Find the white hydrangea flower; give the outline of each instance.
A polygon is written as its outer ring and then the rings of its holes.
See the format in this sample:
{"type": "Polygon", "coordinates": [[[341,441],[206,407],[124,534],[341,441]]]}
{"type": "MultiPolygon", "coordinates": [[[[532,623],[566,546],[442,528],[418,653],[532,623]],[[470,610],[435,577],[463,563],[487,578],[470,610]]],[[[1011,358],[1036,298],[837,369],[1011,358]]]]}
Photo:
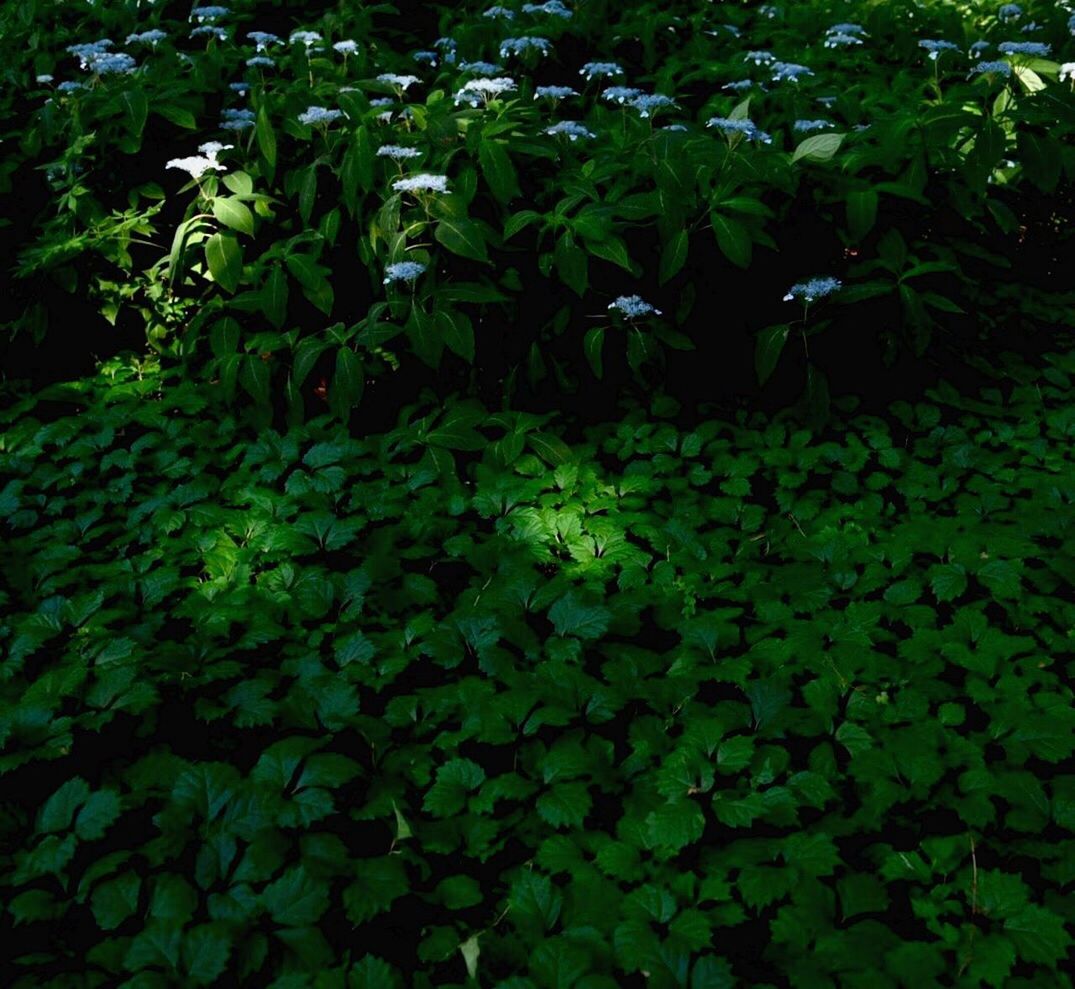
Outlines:
{"type": "Polygon", "coordinates": [[[392,190],[399,192],[424,192],[445,193],[449,192],[447,176],[425,173],[421,173],[416,175],[400,179],[393,183],[392,190]]]}
{"type": "Polygon", "coordinates": [[[316,125],[332,123],[344,115],[342,110],[336,109],[331,109],[320,106],[311,106],[298,117],[299,122],[305,125],[316,125]]]}
{"type": "Polygon", "coordinates": [[[165,168],[186,171],[193,179],[199,179],[208,171],[212,170],[221,171],[225,170],[224,166],[217,161],[215,157],[201,156],[191,156],[187,157],[169,160],[166,164],[165,168]]]}

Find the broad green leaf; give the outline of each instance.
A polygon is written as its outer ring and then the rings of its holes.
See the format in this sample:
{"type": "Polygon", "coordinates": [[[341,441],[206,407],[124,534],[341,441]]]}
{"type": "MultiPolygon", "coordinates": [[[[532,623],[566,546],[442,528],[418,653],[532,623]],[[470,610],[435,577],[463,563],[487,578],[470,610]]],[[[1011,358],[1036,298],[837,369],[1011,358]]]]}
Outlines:
{"type": "Polygon", "coordinates": [[[792,156],[792,163],[804,160],[815,162],[824,162],[832,159],[840,147],[846,135],[841,133],[828,133],[813,135],[803,140],[796,148],[792,156]]]}
{"type": "Polygon", "coordinates": [[[789,333],[789,329],[787,325],[782,324],[769,327],[761,331],[756,338],[755,353],[755,366],[759,384],[763,384],[770,377],[778,361],[789,333]]]}
{"type": "Polygon", "coordinates": [[[479,146],[479,161],[483,176],[497,199],[505,204],[520,194],[515,170],[504,144],[487,137],[479,146]]]}
{"type": "Polygon", "coordinates": [[[229,293],[235,293],[243,270],[242,251],[235,237],[229,234],[215,233],[205,243],[205,252],[208,268],[214,280],[229,293]]]}
{"type": "Polygon", "coordinates": [[[252,236],[254,231],[253,215],[248,207],[242,202],[235,198],[218,196],[213,199],[212,212],[218,221],[228,227],[242,233],[252,236]]]}
{"type": "Polygon", "coordinates": [[[480,227],[473,221],[465,218],[445,217],[438,221],[434,233],[435,239],[450,251],[461,256],[480,261],[488,261],[486,243],[480,227]]]}
{"type": "Polygon", "coordinates": [[[748,230],[741,222],[714,211],[711,215],[711,222],[719,247],[726,257],[739,267],[746,268],[750,265],[752,254],[752,239],[748,230]]]}

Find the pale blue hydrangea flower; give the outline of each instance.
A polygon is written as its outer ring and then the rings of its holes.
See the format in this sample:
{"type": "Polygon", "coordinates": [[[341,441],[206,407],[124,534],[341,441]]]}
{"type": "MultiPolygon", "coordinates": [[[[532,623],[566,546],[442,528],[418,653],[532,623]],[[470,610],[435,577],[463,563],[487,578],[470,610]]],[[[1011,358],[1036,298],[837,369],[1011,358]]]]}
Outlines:
{"type": "Polygon", "coordinates": [[[534,96],[539,99],[544,98],[554,100],[560,100],[579,95],[573,88],[567,86],[551,85],[544,86],[536,86],[534,96]]]}
{"type": "Polygon", "coordinates": [[[616,299],[608,306],[609,311],[615,309],[629,319],[635,319],[650,315],[662,315],[661,311],[656,309],[637,295],[621,296],[616,299]]]}
{"type": "Polygon", "coordinates": [[[474,106],[483,103],[487,103],[491,100],[516,89],[516,82],[509,77],[484,77],[467,81],[455,95],[454,99],[456,104],[467,102],[474,106]]]}
{"type": "Polygon", "coordinates": [[[505,39],[500,45],[499,52],[501,58],[506,58],[512,55],[522,56],[531,51],[537,51],[543,56],[547,56],[551,49],[551,42],[547,38],[536,36],[525,36],[505,39]]]}
{"type": "Polygon", "coordinates": [[[774,5],[766,4],[759,7],[759,14],[769,19],[775,19],[780,13],[780,8],[774,5]]]}
{"type": "Polygon", "coordinates": [[[522,12],[530,14],[543,14],[557,16],[563,19],[569,19],[573,16],[573,12],[569,9],[559,0],[548,0],[542,4],[524,3],[522,7],[522,12]]]}
{"type": "Polygon", "coordinates": [[[376,107],[395,106],[396,101],[388,97],[378,97],[370,100],[369,102],[371,107],[376,107]]]}
{"type": "Polygon", "coordinates": [[[241,96],[245,96],[249,88],[249,83],[242,81],[229,83],[229,88],[241,96]]]}
{"type": "Polygon", "coordinates": [[[496,5],[487,9],[483,14],[484,17],[493,18],[501,18],[511,20],[515,18],[515,11],[500,5],[496,5]]]}
{"type": "Polygon", "coordinates": [[[495,75],[502,70],[502,66],[486,61],[477,60],[479,61],[467,61],[459,63],[458,67],[460,72],[472,73],[478,75],[490,76],[495,75]]]}
{"type": "Polygon", "coordinates": [[[680,123],[675,123],[673,124],[664,125],[661,129],[666,131],[679,132],[685,132],[689,129],[684,125],[680,123]]]}
{"type": "Polygon", "coordinates": [[[1015,20],[1022,16],[1022,9],[1018,4],[1012,3],[1008,3],[1001,5],[998,11],[998,18],[1005,21],[1015,20]]]}
{"type": "Polygon", "coordinates": [[[54,80],[53,74],[40,74],[35,77],[36,83],[43,85],[51,84],[54,80]]]}
{"type": "Polygon", "coordinates": [[[397,161],[421,157],[422,153],[419,149],[405,146],[388,144],[380,146],[377,150],[376,155],[382,157],[389,157],[397,161]]]}
{"type": "Polygon", "coordinates": [[[68,93],[83,89],[86,87],[82,82],[74,81],[63,81],[56,86],[57,90],[62,93],[68,93]]]}
{"type": "Polygon", "coordinates": [[[793,285],[782,301],[791,301],[798,299],[808,304],[837,292],[842,287],[842,283],[839,279],[832,277],[818,277],[793,285]]]}
{"type": "Polygon", "coordinates": [[[357,53],[359,49],[358,42],[350,39],[345,39],[334,43],[332,47],[336,52],[345,56],[357,53]]]}
{"type": "Polygon", "coordinates": [[[743,57],[745,61],[750,62],[757,66],[766,66],[771,65],[776,62],[775,56],[770,52],[762,50],[753,50],[747,52],[743,57]]]}
{"type": "Polygon", "coordinates": [[[924,49],[929,53],[928,57],[932,60],[936,61],[942,53],[948,51],[959,52],[959,47],[955,43],[945,40],[925,39],[919,41],[919,47],[924,49]]]}
{"type": "Polygon", "coordinates": [[[797,82],[801,77],[814,75],[813,71],[806,66],[795,63],[777,62],[772,67],[773,71],[772,82],[788,81],[797,82]]]}
{"type": "Polygon", "coordinates": [[[413,282],[423,273],[427,270],[427,265],[417,262],[405,261],[387,265],[385,269],[385,276],[383,283],[387,285],[394,282],[413,282]]]}
{"type": "Polygon", "coordinates": [[[971,57],[976,59],[982,57],[980,56],[992,46],[988,41],[983,40],[979,40],[969,46],[968,53],[971,57]]]}
{"type": "Polygon", "coordinates": [[[1058,78],[1061,83],[1069,79],[1075,81],[1075,62],[1067,62],[1060,65],[1058,78]]]}
{"type": "Polygon", "coordinates": [[[299,122],[305,125],[312,125],[329,124],[344,116],[343,111],[338,109],[331,109],[320,106],[311,106],[297,117],[299,122]]]}
{"type": "Polygon", "coordinates": [[[221,171],[225,170],[224,166],[217,161],[215,157],[201,156],[188,157],[169,160],[166,164],[167,169],[175,169],[185,171],[194,179],[199,179],[208,171],[212,170],[221,171]]]}
{"type": "Polygon", "coordinates": [[[197,7],[191,10],[191,19],[195,20],[199,23],[211,22],[226,16],[230,13],[230,9],[223,6],[214,6],[210,5],[197,7]]]}
{"type": "Polygon", "coordinates": [[[605,89],[601,94],[601,98],[611,102],[615,102],[622,105],[633,99],[642,95],[642,91],[636,88],[624,86],[613,86],[605,89]]]}
{"type": "Polygon", "coordinates": [[[566,136],[569,140],[573,142],[579,138],[593,139],[596,135],[589,130],[579,121],[561,121],[545,129],[544,133],[551,136],[566,136]]]}
{"type": "Polygon", "coordinates": [[[856,23],[842,22],[831,26],[827,29],[826,34],[831,35],[839,34],[866,37],[868,36],[864,28],[860,25],[856,23]]]}
{"type": "Polygon", "coordinates": [[[399,192],[425,192],[448,193],[448,181],[447,176],[423,173],[409,177],[400,179],[393,183],[392,190],[399,192]]]}
{"type": "Polygon", "coordinates": [[[202,25],[191,30],[190,35],[192,38],[199,37],[213,37],[221,41],[227,40],[228,35],[226,30],[221,27],[213,25],[202,25]]]}
{"type": "Polygon", "coordinates": [[[727,83],[722,86],[722,89],[732,92],[742,92],[755,86],[755,82],[749,79],[744,79],[727,83]]]}
{"type": "Polygon", "coordinates": [[[257,31],[249,31],[245,36],[256,44],[256,51],[260,53],[265,51],[272,45],[278,45],[283,43],[283,40],[275,34],[269,32],[257,31]]]}
{"type": "Polygon", "coordinates": [[[118,52],[116,53],[105,53],[91,57],[88,61],[88,70],[97,75],[128,74],[134,72],[137,67],[136,60],[127,53],[118,52]]]}
{"type": "Polygon", "coordinates": [[[1043,29],[1036,21],[1031,21],[1019,29],[1024,33],[1035,33],[1043,29]]]}
{"type": "Polygon", "coordinates": [[[617,63],[609,62],[592,61],[592,62],[585,63],[578,73],[582,75],[589,81],[595,78],[610,78],[624,75],[624,71],[617,63]]]}
{"type": "Polygon", "coordinates": [[[1072,14],[1067,23],[1068,28],[1070,33],[1075,37],[1075,14],[1072,14]]]}
{"type": "Polygon", "coordinates": [[[412,57],[413,61],[420,64],[427,64],[435,67],[438,63],[438,54],[434,51],[425,50],[415,51],[412,57]]]}
{"type": "Polygon", "coordinates": [[[825,96],[820,96],[816,98],[816,102],[828,108],[833,106],[837,100],[839,98],[830,94],[825,96]]]}
{"type": "Polygon", "coordinates": [[[317,32],[305,30],[299,30],[292,33],[289,37],[289,42],[294,45],[300,43],[308,50],[322,41],[322,36],[317,32]]]}
{"type": "Polygon", "coordinates": [[[167,37],[167,33],[162,30],[157,29],[154,29],[141,32],[128,35],[125,44],[148,44],[152,47],[167,37]]]}
{"type": "Polygon", "coordinates": [[[757,127],[752,121],[745,119],[733,119],[721,117],[712,117],[706,123],[707,127],[716,129],[727,136],[740,135],[747,140],[766,144],[770,144],[772,140],[771,136],[757,127]]]}
{"type": "Polygon", "coordinates": [[[243,108],[227,108],[221,111],[222,118],[221,129],[238,131],[252,128],[255,124],[255,115],[253,111],[243,108]]]}
{"type": "Polygon", "coordinates": [[[1006,78],[1010,78],[1012,70],[1011,64],[1006,61],[987,61],[985,62],[979,62],[971,71],[968,77],[984,74],[997,74],[1006,78]]]}
{"type": "Polygon", "coordinates": [[[1051,46],[1045,43],[1033,42],[1004,42],[998,45],[998,52],[1007,55],[1016,55],[1046,57],[1050,54],[1051,46]]]}
{"type": "Polygon", "coordinates": [[[102,38],[95,42],[76,44],[71,45],[66,48],[67,52],[79,58],[80,67],[84,70],[88,68],[91,59],[106,54],[114,44],[109,38],[102,38]]]}
{"type": "Polygon", "coordinates": [[[412,75],[401,75],[393,73],[382,73],[376,77],[376,81],[389,85],[402,91],[405,91],[412,85],[420,82],[419,77],[412,75]]]}
{"type": "Polygon", "coordinates": [[[436,49],[443,49],[456,50],[458,46],[458,42],[454,38],[446,37],[439,37],[433,44],[436,49]]]}
{"type": "Polygon", "coordinates": [[[826,49],[834,49],[840,47],[848,47],[858,45],[862,45],[863,41],[860,37],[848,34],[838,33],[827,35],[823,44],[826,49]]]}
{"type": "Polygon", "coordinates": [[[802,119],[796,120],[793,124],[793,131],[797,133],[809,133],[830,128],[834,126],[832,122],[820,119],[802,119]]]}
{"type": "Polygon", "coordinates": [[[264,67],[268,68],[276,66],[275,60],[269,56],[261,55],[256,55],[246,60],[245,65],[248,67],[264,67]]]}
{"type": "Polygon", "coordinates": [[[675,102],[668,96],[660,94],[642,94],[629,99],[628,104],[639,112],[640,117],[647,118],[660,109],[676,106],[675,102]]]}

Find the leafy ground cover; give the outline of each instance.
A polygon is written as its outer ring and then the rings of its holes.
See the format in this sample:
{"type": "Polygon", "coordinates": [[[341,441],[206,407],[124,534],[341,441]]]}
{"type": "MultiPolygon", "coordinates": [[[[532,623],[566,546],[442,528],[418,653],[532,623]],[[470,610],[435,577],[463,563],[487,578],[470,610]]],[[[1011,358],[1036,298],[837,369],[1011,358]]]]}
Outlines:
{"type": "Polygon", "coordinates": [[[1070,986],[1075,860],[1075,709],[1072,705],[1075,551],[1072,523],[1075,352],[1014,370],[974,401],[944,387],[928,401],[897,404],[888,420],[848,412],[821,435],[785,415],[678,425],[666,400],[565,446],[536,417],[431,403],[406,409],[394,431],[361,439],[325,416],[280,434],[209,415],[203,390],[168,373],[114,362],[97,377],[25,402],[3,416],[0,771],[0,876],[9,986],[181,985],[607,987],[1070,986]]]}

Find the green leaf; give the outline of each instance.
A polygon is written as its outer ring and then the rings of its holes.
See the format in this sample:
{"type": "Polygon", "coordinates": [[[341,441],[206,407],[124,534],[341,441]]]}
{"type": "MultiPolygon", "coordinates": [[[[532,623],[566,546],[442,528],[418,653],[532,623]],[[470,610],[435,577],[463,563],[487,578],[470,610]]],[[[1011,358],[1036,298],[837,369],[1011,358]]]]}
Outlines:
{"type": "Polygon", "coordinates": [[[261,895],[261,901],[276,923],[286,927],[299,927],[315,924],[328,907],[329,899],[327,883],[309,875],[304,866],[300,865],[289,869],[278,879],[266,886],[261,895]]]}
{"type": "Polygon", "coordinates": [[[261,289],[259,298],[262,311],[273,327],[279,330],[283,325],[286,318],[289,291],[287,277],[281,266],[273,265],[261,289]]]}
{"type": "Polygon", "coordinates": [[[584,350],[586,358],[598,379],[601,379],[603,374],[602,353],[605,334],[605,328],[599,327],[588,330],[584,337],[584,350]]]}
{"type": "Polygon", "coordinates": [[[662,251],[659,268],[658,282],[663,285],[680,271],[687,260],[689,244],[689,236],[686,229],[680,229],[674,233],[664,245],[662,251]]]}
{"type": "Polygon", "coordinates": [[[90,788],[87,782],[79,776],[66,781],[45,803],[38,814],[37,833],[46,834],[65,831],[69,829],[77,809],[87,801],[90,795],[90,788]]]}
{"type": "Polygon", "coordinates": [[[275,167],[277,153],[276,148],[276,140],[269,116],[267,107],[264,103],[259,109],[256,116],[255,130],[258,147],[270,170],[275,167]]]}
{"type": "Polygon", "coordinates": [[[966,570],[961,564],[939,564],[930,569],[930,586],[937,600],[943,602],[954,600],[963,594],[967,586],[966,570]]]}
{"type": "Polygon", "coordinates": [[[463,807],[467,793],[478,788],[485,781],[485,773],[479,765],[468,759],[452,759],[438,769],[435,784],[426,792],[423,802],[423,809],[436,817],[446,817],[458,813],[463,807]]]}
{"type": "Polygon", "coordinates": [[[449,349],[472,365],[475,355],[475,341],[473,325],[467,314],[451,309],[437,310],[434,317],[441,337],[449,349]]]}
{"type": "Polygon", "coordinates": [[[586,784],[579,782],[557,783],[548,791],[537,798],[535,805],[537,813],[546,823],[555,828],[581,828],[592,805],[592,801],[586,784]]]}
{"type": "Polygon", "coordinates": [[[480,227],[473,221],[465,218],[445,217],[438,222],[434,234],[435,239],[450,251],[460,256],[480,261],[488,261],[486,244],[480,227]]]}
{"type": "Polygon", "coordinates": [[[1059,961],[1066,955],[1072,939],[1066,929],[1064,919],[1051,911],[1035,905],[1028,905],[1016,915],[1004,921],[1004,930],[1013,943],[1020,958],[1031,963],[1042,964],[1055,969],[1059,961]]]}
{"type": "Polygon", "coordinates": [[[135,137],[141,138],[147,118],[149,108],[145,93],[141,89],[131,88],[125,88],[120,96],[124,112],[125,122],[129,132],[135,137]]]}
{"type": "Polygon", "coordinates": [[[91,794],[76,816],[74,829],[77,836],[86,841],[97,840],[103,837],[108,827],[120,816],[120,799],[114,790],[104,789],[91,794]]]}
{"type": "Polygon", "coordinates": [[[549,619],[553,624],[556,634],[562,636],[573,635],[583,639],[598,639],[607,631],[612,612],[601,605],[586,605],[574,591],[570,591],[556,602],[549,610],[549,619]]]}
{"type": "Polygon", "coordinates": [[[214,197],[212,209],[213,214],[218,221],[226,226],[239,232],[252,236],[254,231],[254,224],[253,215],[249,208],[241,201],[231,197],[214,197]]]}
{"type": "Polygon", "coordinates": [[[492,139],[484,139],[479,146],[479,161],[483,176],[494,195],[499,201],[506,203],[520,194],[516,173],[515,169],[503,144],[492,139]]]}
{"type": "Polygon", "coordinates": [[[832,159],[840,147],[846,135],[841,133],[828,133],[814,135],[803,140],[796,148],[791,159],[792,163],[804,160],[815,162],[824,162],[832,159]]]}
{"type": "Polygon", "coordinates": [[[384,855],[357,859],[354,866],[355,880],[343,892],[343,903],[347,919],[354,925],[364,924],[390,909],[394,901],[407,894],[409,887],[407,872],[399,855],[384,855]]]}
{"type": "Polygon", "coordinates": [[[574,455],[570,447],[559,438],[553,434],[545,432],[531,432],[526,435],[527,444],[545,462],[555,467],[569,462],[574,459],[574,455]]]}
{"type": "Polygon", "coordinates": [[[714,211],[711,215],[711,222],[720,249],[729,260],[740,268],[748,268],[752,255],[752,239],[748,230],[741,222],[714,211]]]}
{"type": "Polygon", "coordinates": [[[477,980],[478,962],[480,951],[478,942],[479,934],[474,934],[459,946],[459,950],[463,957],[466,970],[469,978],[473,980],[477,980]]]}
{"type": "Polygon", "coordinates": [[[876,220],[879,198],[877,192],[872,190],[851,190],[847,196],[847,217],[850,234],[854,240],[861,240],[872,228],[876,220]]]}
{"type": "Polygon", "coordinates": [[[215,233],[205,243],[205,254],[209,270],[215,282],[231,294],[237,290],[243,267],[241,248],[236,238],[229,234],[215,233]]]}
{"type": "Polygon", "coordinates": [[[224,972],[231,950],[231,939],[224,924],[220,923],[207,923],[192,928],[184,933],[181,951],[184,967],[191,982],[197,985],[211,985],[224,972]]]}
{"type": "Polygon", "coordinates": [[[356,352],[349,346],[342,346],[337,350],[335,367],[328,398],[333,411],[340,417],[346,417],[351,410],[358,405],[364,392],[365,372],[363,362],[356,352]]]}
{"type": "Polygon", "coordinates": [[[588,259],[586,253],[575,244],[573,236],[566,232],[557,240],[554,251],[554,259],[557,272],[561,280],[580,296],[585,294],[588,284],[588,259]]]}
{"type": "Polygon", "coordinates": [[[128,871],[112,879],[106,880],[95,887],[90,901],[93,914],[99,926],[105,930],[113,930],[134,913],[137,908],[141,886],[140,876],[128,871]]]}
{"type": "Polygon", "coordinates": [[[755,366],[759,384],[763,384],[773,372],[778,361],[789,333],[789,325],[775,325],[762,330],[756,338],[755,355],[755,366]]]}

